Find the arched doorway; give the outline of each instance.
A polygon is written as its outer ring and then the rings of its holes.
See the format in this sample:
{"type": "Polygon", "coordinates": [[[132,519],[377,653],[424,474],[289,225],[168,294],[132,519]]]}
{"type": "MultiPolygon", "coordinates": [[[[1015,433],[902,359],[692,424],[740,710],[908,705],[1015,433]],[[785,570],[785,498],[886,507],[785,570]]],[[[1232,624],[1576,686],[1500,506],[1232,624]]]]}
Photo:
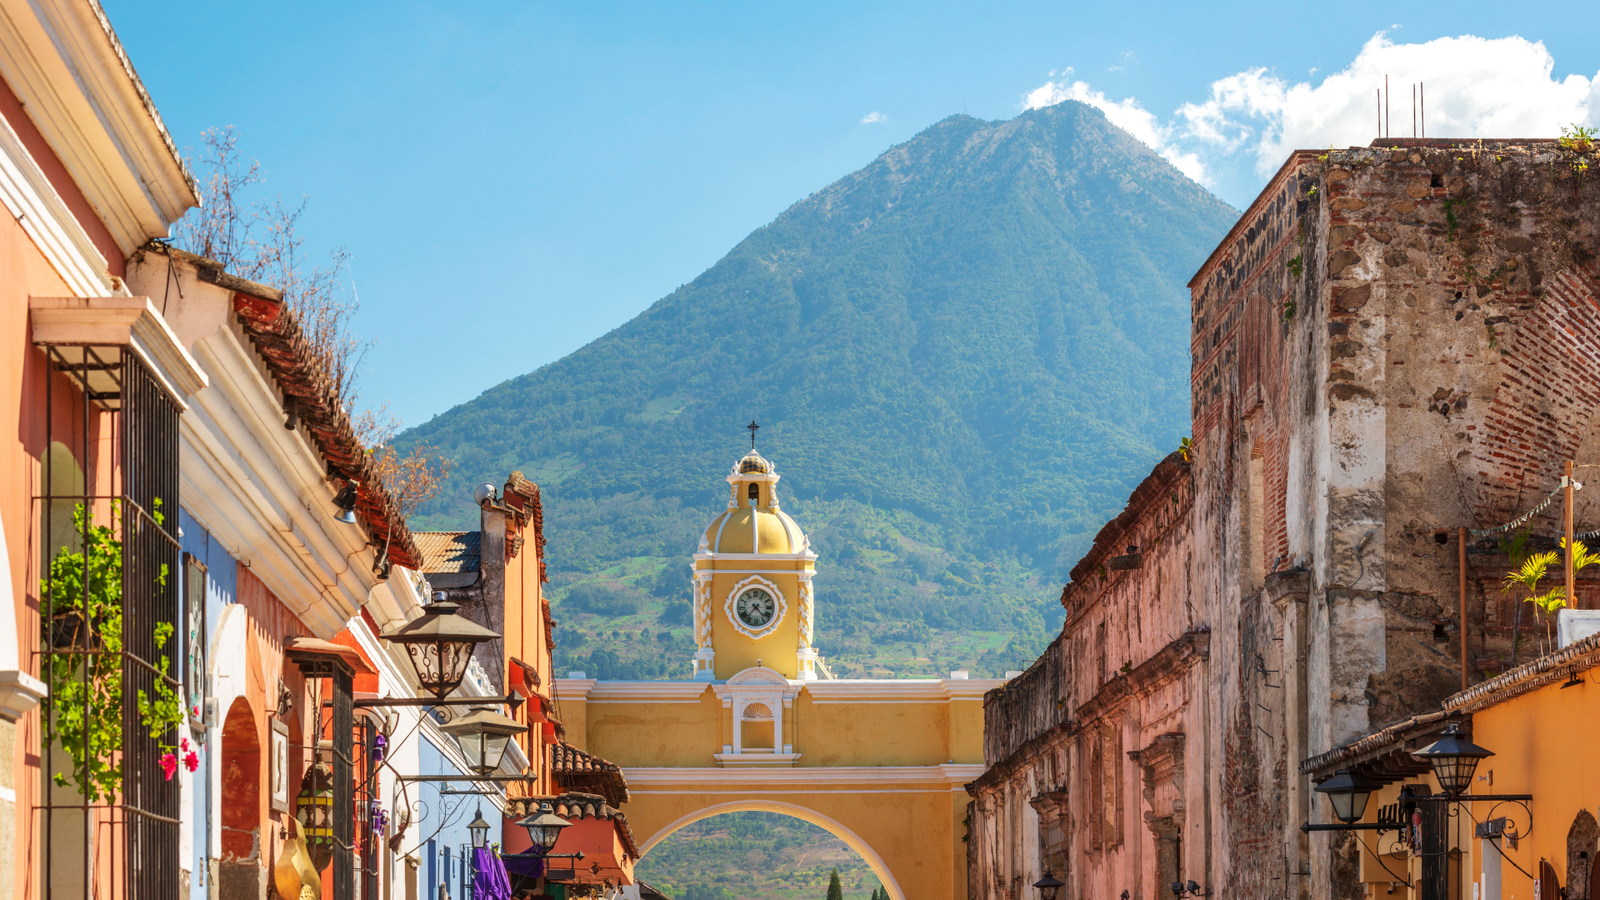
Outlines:
{"type": "Polygon", "coordinates": [[[806,807],[787,802],[751,799],[727,802],[706,807],[684,816],[659,829],[641,844],[641,855],[647,859],[651,850],[672,834],[691,824],[726,813],[748,811],[777,813],[799,819],[821,828],[841,840],[864,861],[889,894],[891,900],[905,900],[905,895],[882,858],[869,844],[853,831],[836,820],[806,807]]]}
{"type": "Polygon", "coordinates": [[[1569,830],[1567,844],[1566,878],[1568,882],[1566,900],[1597,900],[1591,893],[1597,849],[1600,849],[1600,824],[1593,815],[1586,810],[1579,810],[1569,830]]]}
{"type": "Polygon", "coordinates": [[[247,701],[241,696],[232,703],[224,723],[221,739],[221,801],[220,805],[221,857],[218,876],[218,889],[221,900],[258,900],[265,886],[265,869],[263,861],[261,819],[261,746],[255,717],[247,701]]]}

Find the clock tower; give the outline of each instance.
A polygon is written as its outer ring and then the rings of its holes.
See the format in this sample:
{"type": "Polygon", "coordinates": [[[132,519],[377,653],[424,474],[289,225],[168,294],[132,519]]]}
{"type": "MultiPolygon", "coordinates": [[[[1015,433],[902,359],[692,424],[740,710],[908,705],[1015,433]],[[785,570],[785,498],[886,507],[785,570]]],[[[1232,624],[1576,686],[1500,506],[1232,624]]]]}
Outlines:
{"type": "Polygon", "coordinates": [[[780,477],[772,464],[755,450],[753,438],[751,451],[733,465],[726,479],[730,486],[727,507],[708,526],[693,557],[695,652],[693,663],[695,680],[724,681],[749,668],[765,667],[790,680],[815,681],[817,652],[813,646],[815,554],[799,525],[781,509],[776,489],[780,477]]]}

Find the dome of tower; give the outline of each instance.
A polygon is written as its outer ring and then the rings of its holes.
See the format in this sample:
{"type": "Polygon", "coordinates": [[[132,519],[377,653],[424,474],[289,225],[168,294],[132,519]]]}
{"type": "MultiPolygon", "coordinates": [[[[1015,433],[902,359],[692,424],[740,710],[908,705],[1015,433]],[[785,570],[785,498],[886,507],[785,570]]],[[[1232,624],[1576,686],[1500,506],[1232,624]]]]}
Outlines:
{"type": "Polygon", "coordinates": [[[768,507],[744,508],[728,509],[711,522],[704,535],[703,548],[714,553],[738,553],[787,554],[798,553],[807,546],[804,534],[792,517],[782,511],[768,507]]]}
{"type": "Polygon", "coordinates": [[[775,488],[780,477],[772,464],[753,449],[734,463],[727,478],[732,492],[727,509],[712,520],[704,533],[700,546],[703,552],[731,554],[796,554],[808,549],[809,544],[802,530],[794,520],[780,509],[775,488]]]}
{"type": "Polygon", "coordinates": [[[734,470],[735,474],[772,474],[774,470],[771,463],[764,458],[753,448],[748,454],[736,463],[734,470]]]}

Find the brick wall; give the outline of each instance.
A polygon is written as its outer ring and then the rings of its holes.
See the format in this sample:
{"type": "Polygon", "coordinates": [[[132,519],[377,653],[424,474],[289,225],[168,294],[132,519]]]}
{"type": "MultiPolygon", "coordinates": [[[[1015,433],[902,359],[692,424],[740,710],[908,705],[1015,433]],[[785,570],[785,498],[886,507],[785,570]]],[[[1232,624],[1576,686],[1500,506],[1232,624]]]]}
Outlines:
{"type": "MultiPolygon", "coordinates": [[[[1578,180],[1561,148],[1550,141],[1401,141],[1392,146],[1293,153],[1191,282],[1193,447],[1188,461],[1162,462],[1076,567],[1061,597],[1068,614],[1062,633],[1033,669],[988,699],[985,776],[974,785],[976,821],[1009,813],[1056,759],[1068,798],[1036,799],[1035,807],[1064,810],[1068,900],[1121,893],[1157,897],[1154,837],[1172,820],[1181,825],[1183,875],[1229,897],[1359,897],[1348,847],[1298,832],[1300,822],[1328,820],[1298,762],[1412,715],[1433,710],[1461,683],[1460,628],[1468,630],[1470,679],[1505,667],[1519,597],[1497,591],[1507,564],[1493,534],[1471,543],[1466,622],[1458,613],[1457,528],[1486,530],[1524,513],[1558,485],[1564,459],[1600,468],[1600,318],[1595,261],[1600,251],[1600,187],[1578,180]],[[1104,791],[1085,769],[1084,736],[1110,723],[1128,751],[1184,746],[1176,776],[1129,758],[1112,777],[1127,782],[1122,846],[1099,849],[1071,832],[1104,822],[1084,793],[1104,791]],[[1169,786],[1140,785],[1147,774],[1169,786]]],[[[1031,883],[1038,873],[1011,870],[1042,858],[1001,846],[976,855],[975,885],[1031,883]]],[[[1600,475],[1577,497],[1578,530],[1600,528],[1600,475]]],[[[1558,503],[1530,521],[1534,544],[1550,545],[1560,512],[1558,503]]],[[[1585,573],[1578,604],[1600,602],[1600,573],[1585,573]]],[[[1021,832],[985,831],[988,841],[1038,842],[1041,831],[1021,832]]]]}

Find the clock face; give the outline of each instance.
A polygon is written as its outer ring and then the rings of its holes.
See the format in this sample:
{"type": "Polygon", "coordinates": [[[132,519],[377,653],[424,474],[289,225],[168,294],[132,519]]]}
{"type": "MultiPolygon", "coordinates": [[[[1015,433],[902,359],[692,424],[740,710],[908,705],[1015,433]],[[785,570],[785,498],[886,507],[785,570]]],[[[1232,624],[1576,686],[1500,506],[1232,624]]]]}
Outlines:
{"type": "Polygon", "coordinates": [[[738,616],[748,626],[758,628],[766,625],[772,619],[775,609],[775,599],[766,591],[759,588],[752,588],[743,592],[737,599],[736,610],[738,616]]]}

